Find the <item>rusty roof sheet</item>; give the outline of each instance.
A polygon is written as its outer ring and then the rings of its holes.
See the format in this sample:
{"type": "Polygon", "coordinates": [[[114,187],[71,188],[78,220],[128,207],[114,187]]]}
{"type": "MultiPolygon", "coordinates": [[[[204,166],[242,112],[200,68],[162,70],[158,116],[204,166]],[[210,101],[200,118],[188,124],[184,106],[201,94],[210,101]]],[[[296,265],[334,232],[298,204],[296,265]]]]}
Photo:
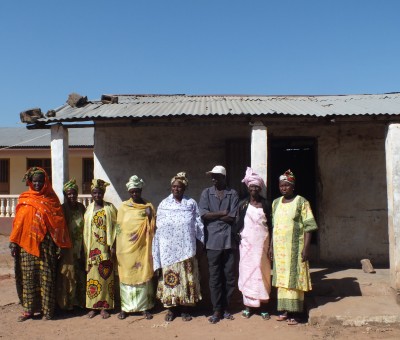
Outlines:
{"type": "Polygon", "coordinates": [[[118,97],[118,104],[104,104],[100,101],[92,101],[83,108],[73,108],[66,104],[56,110],[56,117],[46,118],[39,120],[46,123],[57,122],[69,122],[87,120],[126,118],[152,118],[186,116],[201,116],[252,115],[256,116],[271,115],[310,116],[322,117],[327,116],[362,115],[400,115],[400,93],[392,93],[388,94],[364,95],[307,96],[270,96],[214,95],[113,95],[118,97]]]}

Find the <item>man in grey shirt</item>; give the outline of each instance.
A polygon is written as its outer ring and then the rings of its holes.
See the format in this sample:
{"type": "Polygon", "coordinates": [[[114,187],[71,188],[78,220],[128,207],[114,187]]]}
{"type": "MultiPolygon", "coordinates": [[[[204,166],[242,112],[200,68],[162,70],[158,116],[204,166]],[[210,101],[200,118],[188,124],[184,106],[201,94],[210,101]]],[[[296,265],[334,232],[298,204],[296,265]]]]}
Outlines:
{"type": "Polygon", "coordinates": [[[213,314],[209,319],[209,323],[217,323],[221,318],[233,319],[232,315],[228,312],[229,303],[236,284],[234,267],[235,259],[233,250],[236,246],[232,233],[231,227],[234,221],[238,206],[239,198],[236,191],[227,187],[226,180],[226,171],[223,166],[217,165],[210,171],[206,173],[211,175],[213,186],[205,189],[201,195],[199,203],[200,214],[204,222],[205,227],[205,237],[206,247],[209,269],[209,282],[212,305],[213,305],[213,314]]]}

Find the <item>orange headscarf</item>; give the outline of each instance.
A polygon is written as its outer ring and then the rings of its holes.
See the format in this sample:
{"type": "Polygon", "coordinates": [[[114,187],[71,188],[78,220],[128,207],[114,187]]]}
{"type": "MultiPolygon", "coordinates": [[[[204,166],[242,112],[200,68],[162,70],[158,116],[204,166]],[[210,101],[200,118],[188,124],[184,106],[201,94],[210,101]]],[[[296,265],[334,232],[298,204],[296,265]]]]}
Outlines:
{"type": "Polygon", "coordinates": [[[60,202],[52,187],[46,172],[42,168],[37,167],[29,169],[26,177],[30,190],[22,193],[19,197],[19,201],[16,209],[16,213],[10,238],[10,242],[16,243],[27,252],[37,257],[41,256],[39,247],[46,234],[49,233],[56,245],[61,248],[68,248],[72,247],[67,227],[60,202]],[[39,173],[44,173],[45,181],[43,188],[38,192],[33,190],[32,181],[32,173],[39,173]]]}

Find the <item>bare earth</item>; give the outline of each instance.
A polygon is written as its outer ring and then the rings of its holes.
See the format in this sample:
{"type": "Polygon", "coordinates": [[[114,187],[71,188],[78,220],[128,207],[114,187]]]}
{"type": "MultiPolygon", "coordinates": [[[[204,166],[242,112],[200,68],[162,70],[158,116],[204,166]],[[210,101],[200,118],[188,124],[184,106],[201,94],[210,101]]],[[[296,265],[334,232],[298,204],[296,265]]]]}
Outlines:
{"type": "Polygon", "coordinates": [[[179,317],[169,324],[164,321],[165,312],[161,311],[155,314],[153,320],[145,320],[140,315],[130,316],[124,320],[119,320],[116,313],[112,314],[111,318],[104,320],[98,315],[93,319],[88,319],[83,312],[65,313],[58,316],[55,320],[43,321],[39,318],[19,323],[15,320],[22,310],[16,295],[14,279],[12,275],[12,259],[8,252],[7,236],[0,236],[0,338],[9,339],[47,339],[56,337],[63,339],[108,339],[112,338],[121,339],[181,339],[200,340],[273,339],[346,339],[350,338],[354,340],[365,339],[400,339],[400,328],[393,326],[381,326],[345,327],[337,325],[328,327],[311,326],[306,323],[291,327],[284,322],[277,322],[274,312],[270,321],[264,321],[257,315],[252,316],[249,320],[241,318],[239,313],[235,313],[235,321],[223,320],[215,325],[208,324],[206,316],[201,313],[189,322],[183,322],[179,317]]]}

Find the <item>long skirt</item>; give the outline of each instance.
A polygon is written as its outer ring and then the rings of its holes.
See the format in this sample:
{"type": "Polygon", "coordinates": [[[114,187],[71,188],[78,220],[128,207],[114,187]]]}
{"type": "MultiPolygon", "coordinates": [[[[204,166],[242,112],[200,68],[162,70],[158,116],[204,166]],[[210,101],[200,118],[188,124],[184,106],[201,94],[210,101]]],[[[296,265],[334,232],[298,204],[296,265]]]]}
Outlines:
{"type": "Polygon", "coordinates": [[[159,279],[157,290],[157,298],[163,303],[164,307],[172,307],[180,305],[185,306],[193,306],[202,298],[200,290],[199,275],[198,263],[196,258],[192,257],[181,262],[162,268],[162,274],[159,279]]]}
{"type": "Polygon", "coordinates": [[[277,294],[278,303],[277,304],[277,310],[280,311],[297,312],[301,313],[303,311],[304,297],[304,291],[294,289],[290,289],[278,287],[277,294]]]}
{"type": "Polygon", "coordinates": [[[58,263],[57,280],[57,302],[59,307],[64,310],[72,310],[74,306],[85,307],[86,279],[86,275],[83,264],[81,259],[76,259],[73,255],[72,249],[63,250],[63,255],[58,263]]]}
{"type": "Polygon", "coordinates": [[[87,274],[86,283],[86,307],[90,309],[114,309],[114,263],[110,260],[106,260],[101,262],[98,264],[93,264],[90,268],[87,274]]]}
{"type": "Polygon", "coordinates": [[[17,291],[23,310],[28,313],[42,312],[45,317],[52,318],[54,315],[56,300],[56,285],[55,287],[56,278],[57,247],[48,233],[40,245],[40,256],[38,257],[26,252],[23,248],[19,248],[19,252],[15,258],[15,275],[17,291]]]}
{"type": "Polygon", "coordinates": [[[129,285],[120,283],[121,309],[122,311],[127,312],[140,312],[148,310],[154,307],[154,292],[153,287],[152,280],[151,280],[143,284],[135,285],[129,285]]]}

